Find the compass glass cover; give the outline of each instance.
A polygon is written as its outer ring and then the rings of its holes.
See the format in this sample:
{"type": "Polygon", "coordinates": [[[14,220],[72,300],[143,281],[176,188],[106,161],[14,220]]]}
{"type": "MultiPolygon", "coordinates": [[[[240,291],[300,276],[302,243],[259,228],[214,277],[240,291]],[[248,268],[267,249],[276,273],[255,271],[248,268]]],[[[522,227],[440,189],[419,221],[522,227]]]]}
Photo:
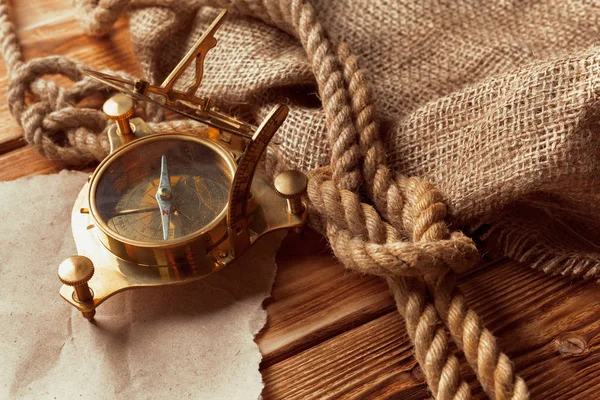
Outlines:
{"type": "Polygon", "coordinates": [[[216,149],[193,138],[160,136],[147,140],[136,141],[134,145],[118,153],[106,165],[98,179],[94,196],[97,215],[110,230],[128,239],[145,242],[150,242],[176,239],[196,233],[224,216],[233,174],[231,165],[216,149]]]}

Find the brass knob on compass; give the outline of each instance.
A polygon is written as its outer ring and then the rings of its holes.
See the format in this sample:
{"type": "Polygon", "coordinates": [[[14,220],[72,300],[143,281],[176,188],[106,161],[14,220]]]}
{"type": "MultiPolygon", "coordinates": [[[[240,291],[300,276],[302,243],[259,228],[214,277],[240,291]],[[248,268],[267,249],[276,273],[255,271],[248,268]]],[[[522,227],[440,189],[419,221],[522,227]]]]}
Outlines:
{"type": "Polygon", "coordinates": [[[132,98],[123,94],[117,94],[108,99],[103,106],[103,111],[109,119],[114,120],[117,124],[117,133],[125,137],[130,139],[133,134],[129,120],[129,118],[134,114],[134,102],[132,98]]]}
{"type": "MultiPolygon", "coordinates": [[[[59,265],[58,272],[59,280],[65,285],[74,287],[75,295],[74,300],[81,303],[93,300],[93,294],[87,283],[93,276],[94,272],[94,267],[92,261],[88,258],[84,256],[71,256],[65,260],[59,265]]],[[[86,312],[82,312],[83,316],[89,320],[93,319],[96,310],[86,312]]]]}
{"type": "Polygon", "coordinates": [[[308,181],[307,176],[302,172],[295,170],[291,170],[280,173],[277,177],[274,182],[275,189],[279,195],[287,200],[288,210],[289,214],[302,214],[304,211],[304,206],[302,202],[302,195],[306,192],[308,181]]]}

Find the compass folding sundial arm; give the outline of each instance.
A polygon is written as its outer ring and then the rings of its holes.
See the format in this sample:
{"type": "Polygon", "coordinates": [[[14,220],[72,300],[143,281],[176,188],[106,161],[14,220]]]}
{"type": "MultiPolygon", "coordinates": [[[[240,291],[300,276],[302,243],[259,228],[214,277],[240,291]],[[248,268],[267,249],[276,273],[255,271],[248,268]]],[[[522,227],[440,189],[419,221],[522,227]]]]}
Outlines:
{"type": "Polygon", "coordinates": [[[134,87],[137,94],[145,95],[148,93],[153,93],[163,97],[166,105],[173,105],[179,102],[189,103],[200,106],[200,109],[208,109],[210,106],[210,99],[196,96],[195,94],[201,83],[203,75],[204,60],[208,51],[215,47],[217,43],[214,35],[220,26],[228,10],[222,10],[204,33],[170,73],[160,86],[154,86],[145,81],[139,80],[135,82],[134,87]],[[194,77],[194,83],[184,91],[177,90],[174,88],[181,76],[194,60],[196,63],[196,69],[194,77]]]}
{"type": "Polygon", "coordinates": [[[144,80],[137,80],[134,82],[125,79],[91,70],[84,70],[85,73],[102,82],[122,91],[139,96],[146,96],[150,93],[162,97],[165,106],[175,106],[179,103],[210,112],[210,99],[203,97],[199,97],[195,94],[202,82],[204,66],[204,60],[208,52],[217,45],[217,41],[214,35],[222,23],[224,18],[227,14],[227,10],[222,10],[204,33],[170,73],[160,86],[155,86],[144,80]],[[193,84],[184,90],[176,90],[174,87],[186,70],[195,60],[196,66],[193,84]],[[132,90],[123,86],[132,86],[132,90]]]}
{"type": "Polygon", "coordinates": [[[161,159],[161,171],[159,185],[155,196],[159,206],[163,233],[163,239],[167,240],[168,238],[170,222],[171,206],[171,191],[170,178],[168,173],[166,156],[164,154],[161,159]]]}
{"type": "Polygon", "coordinates": [[[215,19],[184,57],[170,73],[160,86],[153,85],[147,81],[139,79],[134,81],[111,75],[91,70],[84,70],[83,72],[96,80],[127,94],[139,100],[152,102],[174,112],[218,129],[244,138],[248,140],[252,139],[257,127],[239,120],[217,110],[213,105],[210,98],[195,95],[202,81],[204,68],[204,60],[209,50],[216,46],[217,41],[214,35],[222,23],[228,10],[223,10],[215,19]],[[193,84],[184,90],[178,90],[174,87],[192,62],[196,62],[195,74],[193,84]]]}
{"type": "Polygon", "coordinates": [[[217,41],[214,37],[214,33],[218,30],[228,10],[222,10],[221,12],[201,37],[181,60],[162,83],[161,88],[165,89],[167,93],[172,92],[182,96],[182,100],[186,100],[186,97],[194,95],[201,83],[203,75],[203,71],[204,59],[209,50],[216,46],[217,41]],[[185,92],[178,91],[172,88],[184,72],[195,59],[196,63],[196,70],[194,80],[194,84],[188,88],[185,92]]]}

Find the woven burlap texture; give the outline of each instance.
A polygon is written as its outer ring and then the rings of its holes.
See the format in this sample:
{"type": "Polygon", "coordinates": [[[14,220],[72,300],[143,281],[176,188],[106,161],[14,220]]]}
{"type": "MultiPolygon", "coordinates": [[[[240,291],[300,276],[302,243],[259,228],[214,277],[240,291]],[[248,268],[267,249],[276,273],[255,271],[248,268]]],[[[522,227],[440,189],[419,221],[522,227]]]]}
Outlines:
{"type": "MultiPolygon", "coordinates": [[[[550,0],[543,1],[485,2],[467,0],[442,2],[321,0],[314,2],[319,18],[334,42],[348,42],[370,81],[390,167],[406,175],[426,177],[443,192],[457,226],[471,230],[480,228],[499,242],[507,255],[550,272],[599,277],[600,256],[595,234],[600,224],[600,207],[597,201],[600,167],[597,160],[600,148],[599,122],[600,58],[597,43],[600,36],[600,6],[597,2],[550,0]]],[[[246,2],[216,2],[233,13],[218,33],[219,45],[207,56],[205,77],[201,90],[224,108],[259,120],[276,101],[291,104],[292,112],[280,132],[282,143],[274,149],[281,166],[308,171],[330,163],[329,145],[325,135],[325,118],[318,101],[314,75],[304,50],[274,6],[257,2],[253,8],[246,2]]],[[[213,18],[217,11],[198,7],[207,2],[174,2],[167,7],[154,7],[136,2],[129,13],[132,39],[145,76],[156,83],[161,81],[213,18]]]]}

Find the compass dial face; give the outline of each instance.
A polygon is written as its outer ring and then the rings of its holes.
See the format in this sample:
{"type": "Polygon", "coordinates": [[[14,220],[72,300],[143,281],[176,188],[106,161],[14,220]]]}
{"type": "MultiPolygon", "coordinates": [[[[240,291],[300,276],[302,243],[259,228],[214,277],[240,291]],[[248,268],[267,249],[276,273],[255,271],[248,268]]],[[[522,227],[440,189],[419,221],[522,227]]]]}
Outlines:
{"type": "Polygon", "coordinates": [[[101,171],[95,187],[95,193],[91,193],[97,216],[111,232],[127,239],[142,242],[164,242],[196,234],[223,218],[227,206],[229,190],[234,172],[232,166],[214,146],[201,141],[194,137],[161,135],[139,140],[117,152],[101,171]]]}

